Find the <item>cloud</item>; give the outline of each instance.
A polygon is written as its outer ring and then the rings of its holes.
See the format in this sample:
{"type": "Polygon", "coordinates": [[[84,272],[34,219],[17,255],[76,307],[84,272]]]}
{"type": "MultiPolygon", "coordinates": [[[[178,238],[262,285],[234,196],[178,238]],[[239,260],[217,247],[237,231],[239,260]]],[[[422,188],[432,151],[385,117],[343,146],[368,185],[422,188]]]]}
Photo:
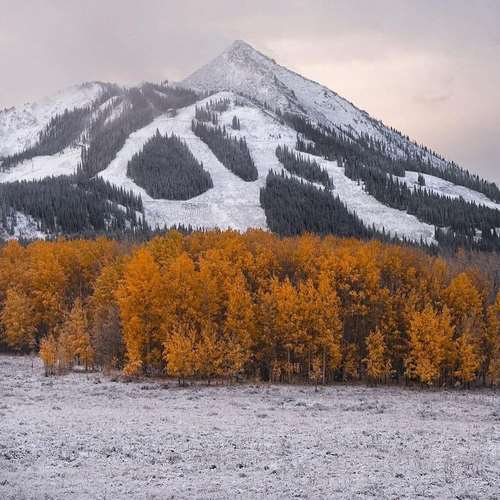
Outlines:
{"type": "Polygon", "coordinates": [[[0,0],[0,76],[0,108],[38,98],[71,84],[95,79],[131,83],[147,80],[180,79],[219,53],[236,38],[244,39],[280,62],[328,86],[375,116],[475,171],[500,181],[496,144],[500,135],[500,40],[498,32],[500,4],[497,0],[441,0],[437,2],[386,0],[273,0],[211,0],[207,3],[196,0],[85,0],[24,0],[20,2],[0,0]],[[474,137],[475,142],[467,150],[467,137],[474,137]]]}

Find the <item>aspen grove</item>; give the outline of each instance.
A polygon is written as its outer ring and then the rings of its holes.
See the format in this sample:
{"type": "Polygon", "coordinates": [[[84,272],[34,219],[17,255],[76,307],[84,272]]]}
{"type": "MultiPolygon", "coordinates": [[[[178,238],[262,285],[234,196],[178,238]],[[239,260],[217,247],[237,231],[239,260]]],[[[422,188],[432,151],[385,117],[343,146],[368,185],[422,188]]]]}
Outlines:
{"type": "Polygon", "coordinates": [[[424,385],[494,385],[500,381],[500,294],[498,288],[498,256],[490,255],[484,265],[470,265],[464,253],[445,259],[411,247],[380,242],[307,235],[285,239],[264,231],[252,230],[242,234],[231,231],[196,232],[186,235],[174,230],[140,245],[105,239],[44,242],[39,241],[24,246],[12,240],[0,248],[0,340],[3,350],[40,353],[47,375],[61,373],[77,365],[87,369],[122,370],[126,376],[173,376],[182,384],[192,380],[228,382],[259,379],[273,382],[318,384],[359,380],[371,383],[416,383],[424,385]]]}

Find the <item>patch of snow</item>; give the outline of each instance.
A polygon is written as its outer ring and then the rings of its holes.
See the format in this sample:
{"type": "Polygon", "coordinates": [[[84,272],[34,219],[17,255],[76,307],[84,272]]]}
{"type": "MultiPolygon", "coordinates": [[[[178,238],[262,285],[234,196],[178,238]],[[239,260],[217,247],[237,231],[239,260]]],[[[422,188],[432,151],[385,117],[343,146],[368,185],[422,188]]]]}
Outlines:
{"type": "Polygon", "coordinates": [[[345,203],[349,211],[354,213],[369,227],[373,226],[381,232],[384,228],[386,233],[392,236],[400,236],[416,242],[422,241],[427,244],[437,244],[435,237],[435,227],[421,221],[416,217],[402,210],[394,209],[383,204],[364,190],[363,184],[349,178],[345,175],[343,167],[339,167],[336,161],[329,161],[313,156],[300,153],[305,156],[309,156],[317,162],[327,171],[334,184],[333,193],[339,196],[340,200],[345,203]]]}
{"type": "Polygon", "coordinates": [[[10,232],[0,227],[0,238],[4,240],[25,239],[27,240],[44,239],[48,236],[39,230],[36,221],[30,216],[16,211],[15,219],[14,221],[10,220],[7,221],[8,224],[12,224],[12,231],[10,232]]]}
{"type": "Polygon", "coordinates": [[[24,161],[9,170],[5,172],[0,171],[0,183],[20,181],[24,180],[28,181],[35,180],[39,180],[48,177],[54,177],[64,175],[72,175],[76,170],[78,165],[81,160],[81,152],[80,148],[67,148],[59,153],[48,156],[38,156],[24,161]]]}
{"type": "Polygon", "coordinates": [[[19,357],[2,355],[0,361],[0,497],[5,499],[172,498],[357,498],[498,498],[498,458],[500,450],[499,393],[494,391],[447,391],[409,390],[401,387],[327,386],[315,392],[312,386],[258,385],[177,387],[175,381],[155,380],[124,384],[98,373],[74,373],[46,379],[38,358],[19,357]]]}
{"type": "MultiPolygon", "coordinates": [[[[141,195],[145,209],[146,219],[150,225],[155,226],[182,224],[208,228],[230,228],[242,230],[252,227],[266,228],[265,215],[259,203],[259,190],[266,178],[253,182],[245,182],[231,172],[218,161],[206,144],[191,131],[191,122],[195,115],[195,104],[178,111],[175,116],[165,114],[155,119],[152,123],[130,135],[122,149],[106,169],[99,174],[104,179],[116,185],[141,195]],[[126,174],[127,165],[134,154],[142,150],[145,143],[155,134],[157,129],[162,134],[174,134],[184,140],[195,157],[202,162],[204,167],[211,175],[214,187],[202,194],[187,201],[164,200],[151,198],[144,189],[136,185],[126,174]]],[[[211,99],[235,96],[229,93],[221,93],[201,101],[203,105],[211,99]]],[[[237,109],[241,112],[247,108],[237,109]]],[[[263,174],[267,172],[264,167],[263,174]]]]}
{"type": "Polygon", "coordinates": [[[36,143],[39,134],[55,115],[63,113],[66,109],[70,110],[90,105],[101,93],[103,89],[103,84],[93,82],[71,87],[57,94],[34,103],[29,103],[16,107],[0,111],[0,158],[21,152],[36,143]]]}
{"type": "Polygon", "coordinates": [[[493,201],[483,194],[466,187],[453,184],[453,183],[432,175],[426,174],[420,174],[417,172],[407,171],[404,178],[399,178],[397,179],[404,182],[411,187],[420,187],[418,180],[419,175],[423,175],[425,179],[425,184],[424,188],[429,190],[436,194],[445,196],[451,198],[462,198],[466,201],[485,206],[494,209],[500,210],[500,204],[493,201]]]}

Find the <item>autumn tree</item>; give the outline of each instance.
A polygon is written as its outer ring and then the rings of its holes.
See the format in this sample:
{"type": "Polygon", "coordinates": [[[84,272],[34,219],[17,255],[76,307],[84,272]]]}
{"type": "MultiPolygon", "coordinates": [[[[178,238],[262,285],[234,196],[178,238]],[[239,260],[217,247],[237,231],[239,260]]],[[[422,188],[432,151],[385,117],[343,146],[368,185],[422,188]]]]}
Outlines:
{"type": "Polygon", "coordinates": [[[255,335],[255,313],[253,301],[250,292],[248,291],[245,279],[240,271],[234,279],[226,284],[228,297],[227,301],[226,314],[221,342],[223,351],[222,356],[222,363],[221,370],[225,377],[233,377],[240,373],[249,359],[250,353],[251,343],[255,335]]]}
{"type": "Polygon", "coordinates": [[[487,373],[492,383],[496,385],[496,384],[500,383],[500,293],[498,293],[495,302],[488,309],[488,318],[487,339],[488,345],[487,350],[488,354],[486,359],[487,373]]]}
{"type": "Polygon", "coordinates": [[[4,337],[8,346],[15,350],[27,352],[35,348],[36,344],[36,321],[34,317],[32,302],[28,295],[21,290],[13,289],[8,289],[7,292],[3,310],[0,314],[0,318],[4,331],[4,337]]]}
{"type": "Polygon", "coordinates": [[[366,373],[369,379],[374,382],[380,382],[385,380],[391,372],[391,363],[388,358],[385,337],[379,328],[370,333],[366,339],[366,349],[367,353],[366,357],[363,361],[366,367],[366,373]]]}
{"type": "Polygon", "coordinates": [[[436,311],[429,303],[423,311],[414,311],[410,319],[409,334],[410,351],[405,363],[407,376],[428,385],[436,383],[442,374],[445,366],[446,354],[452,339],[454,328],[451,323],[451,316],[449,311],[446,307],[440,312],[436,311]]]}
{"type": "Polygon", "coordinates": [[[163,346],[162,323],[163,302],[162,297],[162,283],[159,268],[149,251],[145,249],[139,249],[125,266],[124,271],[124,277],[116,292],[116,298],[119,305],[126,349],[126,363],[124,369],[125,373],[130,375],[151,374],[153,370],[159,370],[162,359],[163,346]]]}
{"type": "Polygon", "coordinates": [[[119,368],[123,366],[125,352],[125,348],[122,335],[118,304],[114,293],[119,285],[123,271],[121,261],[117,261],[109,264],[103,267],[99,275],[95,281],[94,290],[89,302],[92,320],[91,325],[91,342],[95,351],[95,360],[97,364],[107,370],[113,368],[119,368]]]}
{"type": "Polygon", "coordinates": [[[54,335],[49,335],[51,336],[46,337],[41,340],[40,347],[39,355],[43,362],[45,370],[45,375],[47,376],[55,374],[58,360],[58,343],[54,335]]]}
{"type": "Polygon", "coordinates": [[[165,343],[163,355],[166,365],[167,375],[178,378],[180,384],[184,385],[186,378],[194,377],[197,367],[196,359],[197,355],[196,348],[196,332],[190,328],[183,330],[176,328],[169,336],[169,340],[165,343]]]}

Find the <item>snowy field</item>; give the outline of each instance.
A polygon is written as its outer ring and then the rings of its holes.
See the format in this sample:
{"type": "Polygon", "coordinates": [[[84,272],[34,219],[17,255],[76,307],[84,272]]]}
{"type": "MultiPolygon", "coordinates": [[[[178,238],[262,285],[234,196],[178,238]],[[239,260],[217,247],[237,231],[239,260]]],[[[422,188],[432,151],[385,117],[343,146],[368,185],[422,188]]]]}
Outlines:
{"type": "Polygon", "coordinates": [[[316,393],[312,387],[286,386],[261,386],[177,388],[173,383],[144,382],[130,383],[114,382],[98,374],[72,374],[57,378],[45,378],[38,360],[32,372],[30,359],[0,356],[0,499],[49,498],[65,499],[188,498],[498,498],[500,491],[499,449],[500,445],[500,398],[491,391],[471,392],[441,392],[355,386],[328,387],[316,393]]]}

